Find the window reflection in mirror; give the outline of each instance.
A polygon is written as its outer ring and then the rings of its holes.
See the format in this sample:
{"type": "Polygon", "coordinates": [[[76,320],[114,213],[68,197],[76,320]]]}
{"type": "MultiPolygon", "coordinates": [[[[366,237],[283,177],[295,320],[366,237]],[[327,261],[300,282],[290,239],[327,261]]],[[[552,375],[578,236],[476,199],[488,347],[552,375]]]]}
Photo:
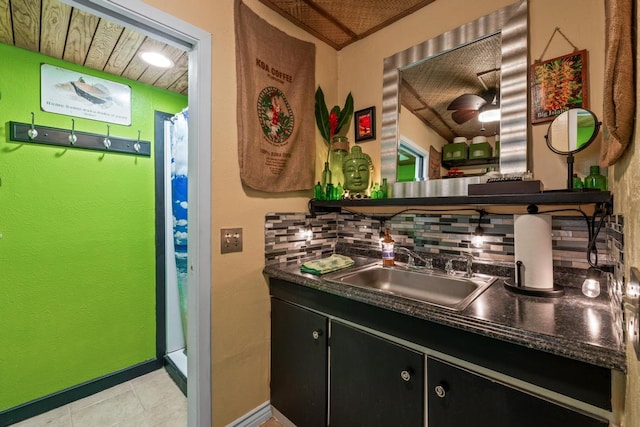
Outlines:
{"type": "Polygon", "coordinates": [[[398,150],[397,173],[397,182],[416,181],[422,181],[426,179],[427,173],[427,167],[429,159],[429,153],[416,144],[401,137],[401,138],[398,150]]]}

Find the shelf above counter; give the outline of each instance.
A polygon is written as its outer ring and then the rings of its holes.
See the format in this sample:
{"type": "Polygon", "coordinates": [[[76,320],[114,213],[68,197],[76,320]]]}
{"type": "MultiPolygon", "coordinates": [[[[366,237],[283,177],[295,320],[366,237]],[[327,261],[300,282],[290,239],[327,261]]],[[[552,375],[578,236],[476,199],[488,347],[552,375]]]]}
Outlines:
{"type": "Polygon", "coordinates": [[[498,157],[488,157],[490,158],[478,159],[472,159],[450,160],[442,160],[442,167],[448,169],[456,167],[457,168],[477,166],[485,166],[498,165],[500,158],[498,157]]]}
{"type": "Polygon", "coordinates": [[[342,208],[349,208],[360,207],[365,208],[376,207],[409,206],[421,207],[428,206],[463,206],[512,205],[518,206],[537,205],[587,205],[608,204],[612,202],[612,194],[608,191],[548,191],[540,193],[464,196],[401,198],[375,199],[321,200],[312,199],[309,204],[310,210],[314,212],[319,211],[336,211],[342,208]]]}

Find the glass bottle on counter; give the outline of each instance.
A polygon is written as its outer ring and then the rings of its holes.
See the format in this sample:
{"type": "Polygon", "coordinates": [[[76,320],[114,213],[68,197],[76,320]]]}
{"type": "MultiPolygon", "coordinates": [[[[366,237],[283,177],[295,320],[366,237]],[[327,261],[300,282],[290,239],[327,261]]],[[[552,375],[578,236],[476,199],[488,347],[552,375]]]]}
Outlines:
{"type": "Polygon", "coordinates": [[[600,174],[600,168],[597,164],[590,167],[590,174],[584,178],[584,188],[591,189],[607,190],[607,178],[600,174]]]}
{"type": "Polygon", "coordinates": [[[395,265],[394,241],[390,235],[390,229],[386,227],[385,232],[385,236],[381,242],[382,248],[382,261],[383,267],[388,267],[395,265]]]}

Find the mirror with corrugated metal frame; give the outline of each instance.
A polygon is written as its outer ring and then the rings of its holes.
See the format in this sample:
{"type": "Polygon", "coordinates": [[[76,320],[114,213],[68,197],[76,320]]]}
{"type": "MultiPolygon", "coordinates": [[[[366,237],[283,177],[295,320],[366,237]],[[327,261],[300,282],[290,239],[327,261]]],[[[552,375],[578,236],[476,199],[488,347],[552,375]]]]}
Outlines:
{"type": "MultiPolygon", "coordinates": [[[[479,65],[467,67],[467,75],[474,75],[480,85],[478,95],[482,96],[483,89],[499,88],[497,102],[500,108],[501,116],[499,126],[490,124],[484,127],[493,126],[487,133],[498,134],[500,138],[500,172],[505,173],[525,172],[527,168],[527,106],[528,36],[527,32],[528,6],[527,0],[522,0],[384,59],[381,154],[381,175],[390,183],[396,182],[398,150],[400,145],[399,113],[403,100],[400,94],[408,92],[403,86],[403,81],[413,77],[415,86],[428,86],[430,81],[442,88],[444,84],[433,75],[421,83],[416,83],[416,70],[429,70],[428,62],[432,61],[447,64],[447,54],[458,55],[453,61],[459,61],[459,54],[467,55],[466,62],[473,64],[474,56],[469,50],[486,50],[481,61],[476,61],[479,65]]],[[[444,140],[450,136],[468,136],[468,131],[457,130],[450,116],[454,114],[445,108],[438,115],[445,118],[445,132],[434,129],[444,140]]],[[[447,106],[462,93],[471,89],[460,87],[450,91],[449,95],[441,95],[440,104],[447,106]]],[[[461,78],[455,76],[459,67],[454,65],[447,67],[454,80],[461,78]]],[[[463,120],[467,127],[477,126],[477,120],[474,116],[471,120],[463,120]]],[[[477,129],[478,135],[483,132],[480,124],[477,129]]],[[[434,98],[430,97],[429,102],[436,103],[434,98]]]]}

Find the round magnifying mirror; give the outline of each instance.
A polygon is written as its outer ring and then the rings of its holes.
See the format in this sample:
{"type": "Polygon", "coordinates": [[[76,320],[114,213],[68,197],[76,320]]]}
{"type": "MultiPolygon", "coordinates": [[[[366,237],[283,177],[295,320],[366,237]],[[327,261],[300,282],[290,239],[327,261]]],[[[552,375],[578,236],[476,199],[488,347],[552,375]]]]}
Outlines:
{"type": "Polygon", "coordinates": [[[549,128],[545,137],[548,146],[552,151],[563,155],[574,154],[588,147],[593,141],[597,135],[601,123],[597,121],[595,114],[588,110],[581,108],[573,108],[562,113],[554,119],[549,128]]]}
{"type": "Polygon", "coordinates": [[[594,113],[589,110],[581,108],[574,108],[566,111],[557,116],[552,122],[545,136],[546,142],[549,149],[558,154],[567,156],[568,174],[567,185],[568,189],[573,189],[573,155],[587,148],[595,139],[599,131],[601,125],[594,113]]]}

